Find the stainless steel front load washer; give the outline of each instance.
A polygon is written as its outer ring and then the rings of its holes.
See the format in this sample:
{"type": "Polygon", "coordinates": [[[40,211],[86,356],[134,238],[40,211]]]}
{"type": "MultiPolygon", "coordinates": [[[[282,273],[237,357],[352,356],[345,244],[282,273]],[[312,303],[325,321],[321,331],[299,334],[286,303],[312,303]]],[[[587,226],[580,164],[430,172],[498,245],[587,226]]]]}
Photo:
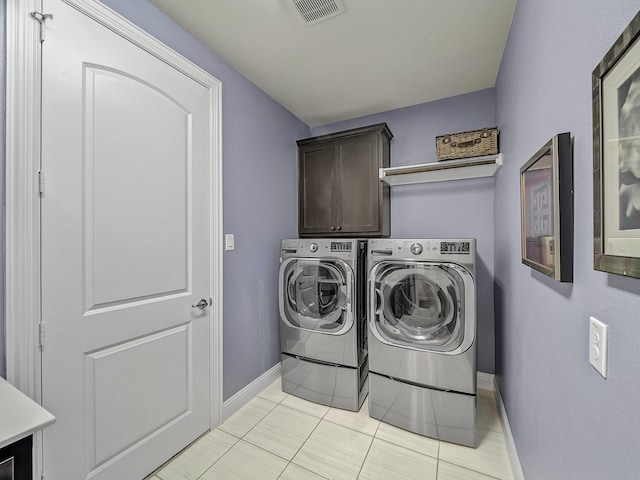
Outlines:
{"type": "Polygon", "coordinates": [[[368,248],[368,273],[369,304],[368,308],[369,390],[369,412],[372,417],[419,434],[469,446],[476,447],[476,239],[438,239],[431,240],[371,239],[368,248]]]}
{"type": "Polygon", "coordinates": [[[366,279],[366,241],[353,239],[289,239],[282,241],[279,276],[280,335],[282,358],[282,389],[286,392],[314,402],[358,412],[368,391],[367,373],[365,285],[366,279]]]}

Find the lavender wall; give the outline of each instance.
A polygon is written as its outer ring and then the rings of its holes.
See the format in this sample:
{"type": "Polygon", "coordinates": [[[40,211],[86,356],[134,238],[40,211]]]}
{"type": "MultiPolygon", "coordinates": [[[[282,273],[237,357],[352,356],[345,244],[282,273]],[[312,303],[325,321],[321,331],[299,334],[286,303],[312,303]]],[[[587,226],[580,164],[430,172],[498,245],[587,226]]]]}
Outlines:
{"type": "MultiPolygon", "coordinates": [[[[494,253],[494,192],[494,178],[489,178],[391,187],[391,236],[398,238],[472,237],[477,239],[478,257],[478,367],[481,372],[494,373],[494,308],[493,299],[494,253]]],[[[482,91],[324,126],[312,128],[313,136],[376,123],[386,122],[394,135],[391,145],[391,166],[425,163],[436,160],[435,137],[447,133],[471,130],[496,124],[494,105],[494,89],[482,91]]]]}
{"type": "Polygon", "coordinates": [[[104,3],[222,81],[223,176],[224,202],[224,232],[235,234],[235,250],[224,254],[224,400],[228,398],[280,361],[278,330],[277,281],[280,238],[297,236],[297,219],[296,140],[310,135],[309,127],[292,115],[211,51],[145,0],[103,0],[104,3]]]}
{"type": "Polygon", "coordinates": [[[638,0],[585,1],[519,0],[496,87],[497,114],[505,165],[497,177],[495,194],[496,372],[526,480],[573,479],[587,480],[638,478],[640,467],[640,411],[638,404],[640,389],[640,280],[593,271],[593,216],[591,72],[638,10],[638,0]],[[519,169],[553,134],[569,130],[575,137],[574,148],[575,224],[574,283],[562,285],[532,271],[520,263],[519,169]],[[609,373],[606,381],[588,363],[588,319],[591,314],[609,325],[609,373]]]}

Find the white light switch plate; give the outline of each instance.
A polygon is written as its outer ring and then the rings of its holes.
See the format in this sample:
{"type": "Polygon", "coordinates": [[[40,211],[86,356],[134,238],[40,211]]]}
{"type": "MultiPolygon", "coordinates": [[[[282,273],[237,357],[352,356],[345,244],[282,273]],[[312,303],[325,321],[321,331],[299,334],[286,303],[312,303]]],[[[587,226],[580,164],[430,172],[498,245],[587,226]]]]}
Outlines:
{"type": "Polygon", "coordinates": [[[227,251],[231,251],[235,250],[235,243],[234,234],[225,234],[225,250],[227,251]]]}
{"type": "Polygon", "coordinates": [[[603,377],[607,378],[607,347],[608,337],[607,339],[608,327],[594,317],[590,317],[589,322],[589,360],[591,364],[603,377]]]}

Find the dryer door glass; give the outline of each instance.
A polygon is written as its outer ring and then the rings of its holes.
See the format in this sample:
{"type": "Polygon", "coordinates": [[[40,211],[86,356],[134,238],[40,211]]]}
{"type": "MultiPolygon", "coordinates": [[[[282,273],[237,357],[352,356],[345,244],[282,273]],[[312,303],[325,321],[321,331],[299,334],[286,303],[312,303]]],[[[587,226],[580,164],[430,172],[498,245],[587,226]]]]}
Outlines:
{"type": "Polygon", "coordinates": [[[352,275],[348,266],[341,261],[335,261],[312,259],[297,259],[285,266],[284,277],[285,287],[283,291],[284,299],[285,321],[295,327],[327,333],[339,333],[350,327],[351,319],[350,306],[352,275]]]}
{"type": "Polygon", "coordinates": [[[464,287],[462,278],[457,271],[444,265],[406,264],[380,264],[375,280],[371,286],[376,297],[374,326],[380,335],[390,342],[414,347],[440,351],[450,351],[461,345],[464,335],[464,287]]]}

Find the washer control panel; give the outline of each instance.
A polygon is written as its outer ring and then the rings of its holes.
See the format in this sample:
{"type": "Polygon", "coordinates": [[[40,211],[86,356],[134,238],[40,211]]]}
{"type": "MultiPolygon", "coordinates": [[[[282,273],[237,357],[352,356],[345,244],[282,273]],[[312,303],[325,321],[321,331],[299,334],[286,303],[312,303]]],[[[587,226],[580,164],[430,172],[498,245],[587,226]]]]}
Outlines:
{"type": "Polygon", "coordinates": [[[305,256],[317,258],[322,257],[334,257],[348,259],[352,258],[358,250],[359,240],[353,239],[338,240],[322,239],[286,239],[281,241],[281,257],[300,256],[305,256]]]}

